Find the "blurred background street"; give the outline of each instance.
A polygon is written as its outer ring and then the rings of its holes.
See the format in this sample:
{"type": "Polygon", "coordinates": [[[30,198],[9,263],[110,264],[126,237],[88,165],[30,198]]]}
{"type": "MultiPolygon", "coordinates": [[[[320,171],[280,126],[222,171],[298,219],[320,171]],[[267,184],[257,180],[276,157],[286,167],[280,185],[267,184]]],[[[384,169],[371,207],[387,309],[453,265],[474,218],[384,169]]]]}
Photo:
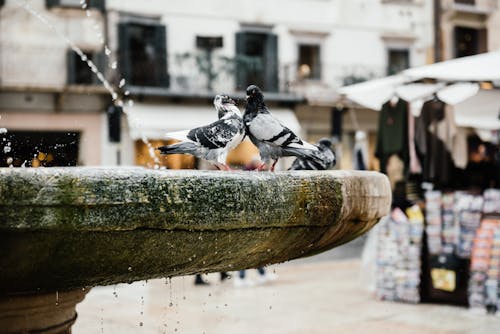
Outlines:
{"type": "MultiPolygon", "coordinates": [[[[463,307],[434,304],[419,304],[415,305],[378,301],[373,294],[367,291],[360,276],[361,270],[359,240],[318,256],[269,267],[269,271],[275,272],[278,276],[277,280],[249,287],[234,287],[233,279],[220,283],[218,274],[208,274],[209,286],[193,286],[194,276],[173,278],[171,282],[164,279],[94,288],[77,308],[79,317],[73,328],[74,334],[101,333],[250,333],[319,333],[348,333],[413,334],[428,333],[451,334],[480,333],[488,334],[500,332],[500,317],[479,315],[463,307]]],[[[248,270],[248,277],[257,283],[258,276],[256,270],[248,270]]]]}

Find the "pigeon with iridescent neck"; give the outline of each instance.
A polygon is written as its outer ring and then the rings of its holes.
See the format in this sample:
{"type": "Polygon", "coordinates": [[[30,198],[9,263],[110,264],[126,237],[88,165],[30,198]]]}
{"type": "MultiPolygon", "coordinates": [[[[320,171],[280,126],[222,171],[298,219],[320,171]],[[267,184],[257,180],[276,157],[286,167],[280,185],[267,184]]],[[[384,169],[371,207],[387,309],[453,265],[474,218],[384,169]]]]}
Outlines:
{"type": "Polygon", "coordinates": [[[251,84],[246,91],[247,104],[243,118],[247,134],[252,142],[256,145],[260,152],[262,164],[259,168],[261,170],[269,166],[271,171],[274,171],[275,166],[279,158],[285,156],[294,156],[305,159],[306,158],[315,161],[321,159],[316,155],[319,151],[318,147],[304,141],[291,130],[278,121],[270,112],[264,101],[264,97],[259,87],[251,84]],[[273,160],[272,166],[269,164],[273,160]]]}

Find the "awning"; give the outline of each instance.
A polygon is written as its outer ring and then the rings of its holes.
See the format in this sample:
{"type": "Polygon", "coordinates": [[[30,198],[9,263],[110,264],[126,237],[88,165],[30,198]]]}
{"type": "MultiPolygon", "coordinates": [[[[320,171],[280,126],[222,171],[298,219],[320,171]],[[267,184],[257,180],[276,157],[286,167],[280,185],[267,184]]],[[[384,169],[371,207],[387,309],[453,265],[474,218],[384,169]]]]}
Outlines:
{"type": "MultiPolygon", "coordinates": [[[[137,103],[132,107],[126,107],[125,110],[130,131],[130,135],[133,140],[144,139],[165,139],[165,133],[170,132],[184,130],[209,124],[217,120],[217,113],[212,105],[205,106],[187,105],[165,105],[153,104],[137,103]]],[[[286,126],[299,135],[301,132],[301,128],[293,110],[284,108],[271,109],[272,114],[286,126]]]]}
{"type": "Polygon", "coordinates": [[[402,75],[411,80],[419,80],[425,78],[429,78],[444,81],[493,81],[500,80],[500,50],[496,51],[470,56],[453,59],[432,64],[408,69],[402,72],[402,75]]]}
{"type": "Polygon", "coordinates": [[[481,90],[474,96],[454,106],[455,114],[455,121],[458,126],[470,127],[482,130],[500,130],[500,90],[481,90]]]}
{"type": "Polygon", "coordinates": [[[376,110],[380,110],[381,106],[393,96],[397,88],[405,83],[406,81],[404,77],[400,75],[396,75],[372,80],[340,88],[338,92],[344,95],[350,100],[364,107],[376,110]]]}

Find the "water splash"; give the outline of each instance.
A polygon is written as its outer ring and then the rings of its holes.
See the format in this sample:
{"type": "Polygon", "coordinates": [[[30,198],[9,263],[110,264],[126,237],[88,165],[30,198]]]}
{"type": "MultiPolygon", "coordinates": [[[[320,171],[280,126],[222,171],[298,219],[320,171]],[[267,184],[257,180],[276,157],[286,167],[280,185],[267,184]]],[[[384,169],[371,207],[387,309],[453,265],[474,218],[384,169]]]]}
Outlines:
{"type": "MultiPolygon", "coordinates": [[[[73,51],[79,55],[81,60],[86,63],[89,68],[96,76],[110,95],[114,104],[121,107],[128,118],[130,123],[134,125],[137,129],[141,129],[141,122],[135,117],[124,106],[124,102],[118,91],[113,86],[98,69],[97,67],[74,42],[63,33],[57,29],[55,25],[50,22],[47,18],[32,8],[28,2],[23,0],[17,0],[21,7],[44,24],[56,35],[68,44],[73,51]]],[[[160,169],[160,160],[156,154],[152,145],[144,134],[142,134],[141,139],[148,147],[148,152],[154,163],[154,169],[160,169]]],[[[97,32],[97,36],[104,47],[105,54],[109,59],[112,53],[110,48],[105,43],[104,37],[101,32],[97,32]]],[[[87,0],[79,0],[82,7],[86,12],[87,17],[92,17],[92,12],[88,9],[87,0]]],[[[117,69],[117,62],[113,61],[109,66],[113,69],[117,69]]],[[[133,105],[133,101],[129,98],[127,104],[130,109],[133,105]]],[[[120,79],[120,89],[125,85],[124,79],[120,79]]],[[[121,96],[130,96],[130,91],[126,90],[121,96]]],[[[94,26],[96,27],[97,22],[94,26]]]]}

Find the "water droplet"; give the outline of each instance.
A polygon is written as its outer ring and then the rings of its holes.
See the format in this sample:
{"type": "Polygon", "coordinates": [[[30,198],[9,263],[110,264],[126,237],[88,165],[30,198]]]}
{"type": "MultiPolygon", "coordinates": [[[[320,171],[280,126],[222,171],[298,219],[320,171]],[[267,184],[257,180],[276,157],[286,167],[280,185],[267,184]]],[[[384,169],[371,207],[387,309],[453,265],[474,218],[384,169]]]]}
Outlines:
{"type": "Polygon", "coordinates": [[[106,55],[109,56],[111,53],[111,51],[108,46],[105,46],[104,50],[106,55]]]}
{"type": "Polygon", "coordinates": [[[4,153],[8,153],[11,152],[11,147],[9,146],[4,146],[4,153]]]}
{"type": "Polygon", "coordinates": [[[126,82],[124,78],[122,78],[119,83],[119,88],[122,88],[125,84],[126,82]]]}
{"type": "Polygon", "coordinates": [[[132,100],[128,100],[128,103],[129,107],[133,107],[134,103],[134,101],[132,100]]]}
{"type": "Polygon", "coordinates": [[[130,90],[129,92],[128,90],[124,92],[125,97],[126,96],[130,95],[130,90]]]}
{"type": "Polygon", "coordinates": [[[268,247],[267,252],[271,252],[271,248],[270,250],[268,247]]]}
{"type": "Polygon", "coordinates": [[[4,134],[8,132],[9,131],[5,128],[0,128],[0,134],[4,134]]]}
{"type": "Polygon", "coordinates": [[[89,17],[91,16],[91,12],[88,10],[86,10],[86,14],[88,18],[89,17]]]}
{"type": "Polygon", "coordinates": [[[113,62],[112,62],[110,66],[111,66],[112,69],[116,69],[117,67],[117,62],[115,61],[113,62]]]}
{"type": "Polygon", "coordinates": [[[128,271],[132,271],[132,267],[130,265],[128,268],[128,271]]]}
{"type": "Polygon", "coordinates": [[[84,55],[80,55],[82,56],[80,57],[82,61],[86,62],[88,60],[87,56],[83,54],[84,55]]]}
{"type": "Polygon", "coordinates": [[[269,307],[270,311],[272,308],[271,304],[269,307]]]}
{"type": "Polygon", "coordinates": [[[139,325],[141,327],[144,325],[143,322],[140,322],[139,325]]]}
{"type": "Polygon", "coordinates": [[[169,307],[173,307],[174,306],[173,302],[170,302],[169,305],[169,307]]]}
{"type": "Polygon", "coordinates": [[[186,300],[186,296],[183,296],[183,300],[186,300]]]}

